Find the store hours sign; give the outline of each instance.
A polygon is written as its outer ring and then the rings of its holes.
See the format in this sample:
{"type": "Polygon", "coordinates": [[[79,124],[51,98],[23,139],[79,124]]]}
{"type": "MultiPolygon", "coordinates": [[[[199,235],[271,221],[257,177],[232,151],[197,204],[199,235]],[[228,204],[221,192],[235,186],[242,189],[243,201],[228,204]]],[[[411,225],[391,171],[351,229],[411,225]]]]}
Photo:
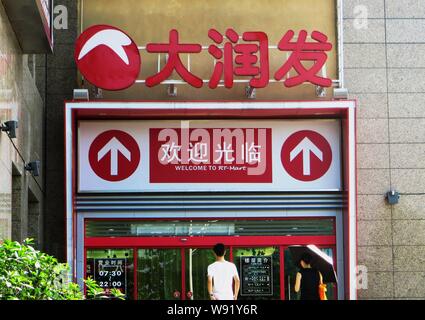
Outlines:
{"type": "Polygon", "coordinates": [[[231,191],[237,189],[241,191],[279,191],[332,190],[337,191],[341,189],[340,150],[340,120],[224,120],[162,121],[158,120],[146,121],[79,121],[78,158],[78,192],[203,191],[231,191]]]}
{"type": "Polygon", "coordinates": [[[100,259],[94,259],[94,279],[99,285],[102,288],[107,292],[111,289],[116,289],[120,290],[124,294],[126,294],[127,285],[126,280],[126,267],[127,263],[126,259],[110,258],[102,258],[100,259]]]}

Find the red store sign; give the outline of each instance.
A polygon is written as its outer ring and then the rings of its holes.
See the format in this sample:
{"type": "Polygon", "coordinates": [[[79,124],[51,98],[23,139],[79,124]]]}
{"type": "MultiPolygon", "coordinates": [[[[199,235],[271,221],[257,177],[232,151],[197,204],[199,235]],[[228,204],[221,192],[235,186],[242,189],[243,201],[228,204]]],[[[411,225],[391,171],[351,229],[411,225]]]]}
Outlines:
{"type": "MultiPolygon", "coordinates": [[[[319,74],[327,61],[327,52],[332,51],[332,45],[325,34],[318,31],[312,31],[310,35],[306,30],[302,30],[297,33],[292,30],[286,32],[275,46],[282,52],[282,64],[275,70],[271,70],[269,63],[269,50],[270,46],[267,34],[260,31],[247,31],[240,34],[230,27],[223,34],[215,29],[209,29],[208,34],[211,44],[207,46],[208,53],[215,62],[208,80],[204,80],[192,72],[182,61],[181,54],[189,54],[193,56],[200,53],[204,47],[198,43],[183,43],[177,30],[173,29],[169,33],[168,43],[146,43],[146,52],[153,54],[163,54],[168,56],[167,61],[163,67],[155,74],[148,76],[144,81],[147,87],[153,87],[160,84],[169,79],[175,71],[183,81],[196,88],[203,88],[205,81],[210,89],[215,89],[222,82],[226,88],[232,88],[236,77],[248,77],[251,88],[264,88],[269,84],[271,74],[274,81],[282,81],[284,86],[289,88],[308,83],[323,87],[328,87],[332,86],[332,80],[319,74]]],[[[95,86],[109,90],[119,90],[127,88],[136,82],[141,66],[141,59],[139,49],[133,40],[123,31],[111,26],[103,25],[97,25],[89,28],[82,33],[77,40],[75,50],[75,61],[82,75],[95,86]]]]}
{"type": "Polygon", "coordinates": [[[164,129],[152,128],[150,132],[150,183],[182,183],[186,182],[199,183],[215,183],[220,182],[227,183],[272,182],[271,135],[271,128],[206,128],[186,129],[168,128],[164,129]]]}

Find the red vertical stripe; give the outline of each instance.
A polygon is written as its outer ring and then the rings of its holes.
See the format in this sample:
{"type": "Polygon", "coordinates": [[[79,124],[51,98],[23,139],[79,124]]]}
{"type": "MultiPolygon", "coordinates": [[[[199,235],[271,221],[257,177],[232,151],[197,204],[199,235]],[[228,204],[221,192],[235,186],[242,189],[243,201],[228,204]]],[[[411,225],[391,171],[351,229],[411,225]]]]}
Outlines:
{"type": "Polygon", "coordinates": [[[182,281],[181,292],[182,290],[181,296],[182,300],[186,300],[186,287],[185,280],[186,282],[185,267],[185,249],[183,248],[182,247],[180,251],[181,255],[181,277],[182,281]]]}

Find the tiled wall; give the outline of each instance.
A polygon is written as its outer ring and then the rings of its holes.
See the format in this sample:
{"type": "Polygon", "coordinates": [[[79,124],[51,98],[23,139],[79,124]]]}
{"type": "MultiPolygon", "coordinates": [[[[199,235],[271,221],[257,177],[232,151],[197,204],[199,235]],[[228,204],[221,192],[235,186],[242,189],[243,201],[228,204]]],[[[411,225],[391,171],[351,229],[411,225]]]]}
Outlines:
{"type": "MultiPolygon", "coordinates": [[[[5,133],[0,133],[0,239],[13,238],[20,241],[26,237],[36,237],[38,245],[42,243],[41,230],[28,225],[27,219],[28,213],[28,194],[31,193],[38,208],[42,208],[44,191],[42,174],[38,177],[33,177],[24,170],[24,162],[39,160],[43,163],[43,135],[44,105],[34,79],[28,66],[28,55],[23,55],[20,48],[3,6],[0,1],[0,121],[18,120],[19,126],[16,139],[13,139],[14,146],[5,133]],[[12,175],[15,175],[16,184],[12,193],[12,175]]],[[[41,210],[35,220],[41,220],[41,210]]],[[[40,56],[32,56],[33,60],[43,58],[40,56]]]]}
{"type": "Polygon", "coordinates": [[[358,223],[359,263],[368,267],[368,290],[359,290],[359,299],[407,298],[425,298],[425,210],[423,205],[425,198],[425,68],[425,2],[421,0],[344,0],[344,46],[346,87],[350,90],[350,98],[357,98],[359,103],[357,136],[358,148],[358,223]],[[386,205],[384,194],[392,188],[401,193],[400,203],[393,206],[386,205]],[[366,21],[359,21],[361,9],[360,5],[366,7],[368,16],[366,28],[357,28],[366,21]]]}

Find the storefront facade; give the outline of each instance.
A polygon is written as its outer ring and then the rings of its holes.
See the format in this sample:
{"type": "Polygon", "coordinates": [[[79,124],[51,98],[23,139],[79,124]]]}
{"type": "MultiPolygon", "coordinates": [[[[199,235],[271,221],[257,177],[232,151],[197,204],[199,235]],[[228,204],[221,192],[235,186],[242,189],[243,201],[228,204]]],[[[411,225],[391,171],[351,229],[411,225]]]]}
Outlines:
{"type": "Polygon", "coordinates": [[[356,299],[357,238],[355,117],[356,103],[344,97],[342,70],[342,9],[340,1],[288,1],[283,7],[278,0],[263,6],[250,1],[230,2],[223,7],[212,2],[175,1],[172,6],[128,0],[124,6],[136,10],[122,19],[122,4],[105,8],[102,1],[83,1],[79,2],[80,28],[74,50],[74,59],[79,72],[79,89],[88,89],[89,96],[65,101],[65,118],[66,258],[75,281],[81,284],[84,278],[91,276],[106,290],[117,288],[124,292],[128,299],[163,299],[188,300],[207,299],[206,267],[214,260],[211,247],[221,241],[228,247],[226,258],[236,264],[241,278],[240,299],[294,300],[298,298],[293,289],[296,267],[288,248],[299,245],[314,245],[329,256],[336,270],[338,282],[327,286],[329,299],[356,299]]]}
{"type": "MultiPolygon", "coordinates": [[[[213,260],[211,248],[217,241],[228,245],[228,259],[237,265],[242,279],[241,299],[294,299],[293,286],[295,267],[287,248],[293,245],[316,245],[332,257],[338,276],[338,285],[329,285],[330,298],[355,299],[356,245],[355,160],[355,103],[350,101],[289,102],[214,102],[177,103],[161,102],[66,102],[66,135],[67,173],[67,255],[76,279],[92,276],[107,288],[115,287],[125,291],[128,299],[206,299],[205,269],[213,260]],[[175,133],[181,147],[186,133],[190,144],[203,142],[206,150],[202,164],[184,166],[181,153],[171,153],[172,137],[175,133]],[[250,138],[256,148],[254,153],[245,152],[230,159],[213,146],[218,143],[224,148],[226,141],[248,146],[250,138]],[[109,148],[114,137],[122,143],[116,161],[104,156],[105,146],[109,148]],[[307,138],[312,142],[310,160],[297,154],[298,149],[307,138]],[[119,276],[103,277],[105,270],[119,270],[119,276]],[[254,274],[263,269],[263,281],[259,281],[254,274]],[[121,137],[124,133],[135,139],[121,137]]],[[[189,158],[203,153],[189,152],[189,158]]]]}

